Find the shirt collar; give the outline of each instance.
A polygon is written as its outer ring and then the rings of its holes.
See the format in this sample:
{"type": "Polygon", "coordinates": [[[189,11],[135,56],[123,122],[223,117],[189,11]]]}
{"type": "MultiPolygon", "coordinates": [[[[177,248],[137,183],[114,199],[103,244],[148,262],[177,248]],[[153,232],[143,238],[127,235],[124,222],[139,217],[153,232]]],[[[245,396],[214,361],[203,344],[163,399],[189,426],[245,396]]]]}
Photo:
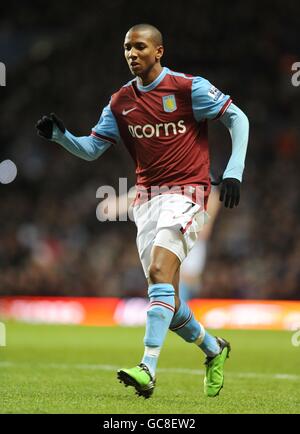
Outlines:
{"type": "Polygon", "coordinates": [[[152,82],[146,86],[143,86],[139,84],[138,79],[136,79],[137,87],[140,91],[145,92],[147,92],[153,90],[164,78],[168,71],[168,68],[164,67],[163,68],[161,72],[157,78],[152,82]]]}

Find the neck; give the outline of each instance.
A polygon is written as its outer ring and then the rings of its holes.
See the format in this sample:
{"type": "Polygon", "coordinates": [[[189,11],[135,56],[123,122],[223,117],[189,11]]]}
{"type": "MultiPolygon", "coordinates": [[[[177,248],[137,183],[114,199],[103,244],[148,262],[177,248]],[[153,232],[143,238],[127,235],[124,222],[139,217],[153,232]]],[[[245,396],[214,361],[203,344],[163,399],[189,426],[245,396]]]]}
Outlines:
{"type": "Polygon", "coordinates": [[[142,86],[146,86],[153,82],[160,74],[163,68],[160,63],[159,64],[155,64],[152,69],[145,74],[146,75],[140,76],[138,78],[139,82],[142,86]]]}

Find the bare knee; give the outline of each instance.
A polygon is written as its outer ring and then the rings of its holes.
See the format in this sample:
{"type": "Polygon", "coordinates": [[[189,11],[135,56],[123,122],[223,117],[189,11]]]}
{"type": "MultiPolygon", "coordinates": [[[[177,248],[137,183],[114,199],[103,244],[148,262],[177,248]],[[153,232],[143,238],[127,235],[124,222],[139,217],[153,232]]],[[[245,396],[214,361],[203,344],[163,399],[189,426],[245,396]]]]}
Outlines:
{"type": "Polygon", "coordinates": [[[161,283],[168,283],[168,277],[166,272],[165,274],[164,268],[159,264],[155,262],[154,262],[150,264],[149,269],[149,279],[152,284],[161,283]]]}

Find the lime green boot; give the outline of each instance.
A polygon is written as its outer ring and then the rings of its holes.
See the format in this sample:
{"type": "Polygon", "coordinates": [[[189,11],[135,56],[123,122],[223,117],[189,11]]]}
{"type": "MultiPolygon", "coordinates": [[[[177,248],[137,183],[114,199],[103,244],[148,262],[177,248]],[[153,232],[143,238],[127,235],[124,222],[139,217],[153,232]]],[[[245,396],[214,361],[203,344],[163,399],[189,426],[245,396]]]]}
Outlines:
{"type": "Polygon", "coordinates": [[[204,392],[206,396],[210,397],[214,397],[218,395],[223,386],[224,382],[224,375],[223,371],[225,362],[229,355],[231,348],[229,343],[224,339],[216,337],[217,340],[220,346],[221,350],[219,354],[213,357],[207,357],[205,362],[206,368],[206,374],[204,380],[204,392]]]}
{"type": "Polygon", "coordinates": [[[141,363],[141,364],[135,367],[128,369],[120,369],[117,373],[117,377],[120,381],[120,383],[124,383],[125,387],[131,386],[135,388],[137,395],[142,396],[146,399],[150,397],[153,393],[155,385],[155,380],[150,373],[149,369],[145,364],[141,363]]]}

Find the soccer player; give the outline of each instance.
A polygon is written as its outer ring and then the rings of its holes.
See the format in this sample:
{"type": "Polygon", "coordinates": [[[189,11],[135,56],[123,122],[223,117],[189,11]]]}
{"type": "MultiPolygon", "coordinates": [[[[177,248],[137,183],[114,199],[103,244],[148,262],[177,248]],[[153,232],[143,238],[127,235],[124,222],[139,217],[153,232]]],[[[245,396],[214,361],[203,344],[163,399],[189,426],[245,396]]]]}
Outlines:
{"type": "Polygon", "coordinates": [[[135,388],[137,394],[147,398],[151,396],[155,386],[157,361],[168,330],[172,330],[186,341],[199,347],[206,355],[206,373],[204,381],[204,393],[211,398],[218,395],[224,383],[224,364],[230,350],[230,345],[225,339],[213,336],[197,321],[186,303],[179,298],[179,273],[181,263],[196,242],[210,190],[207,121],[218,118],[228,128],[232,139],[232,152],[223,176],[220,197],[226,207],[232,208],[239,203],[241,183],[248,139],[248,118],[230,99],[207,80],[199,76],[191,76],[172,71],[160,64],[164,51],[162,36],[158,29],[148,24],[139,24],[131,28],[125,36],[124,53],[131,73],[136,77],[113,94],[108,105],[104,108],[99,121],[88,136],[76,137],[65,129],[63,122],[54,114],[42,117],[36,124],[39,135],[56,142],[75,155],[86,160],[94,160],[104,153],[109,147],[120,143],[126,146],[136,165],[136,182],[137,194],[134,206],[134,217],[137,228],[137,245],[141,262],[149,284],[148,291],[150,303],[147,315],[143,357],[140,364],[130,369],[120,369],[117,374],[120,381],[135,388]]]}

